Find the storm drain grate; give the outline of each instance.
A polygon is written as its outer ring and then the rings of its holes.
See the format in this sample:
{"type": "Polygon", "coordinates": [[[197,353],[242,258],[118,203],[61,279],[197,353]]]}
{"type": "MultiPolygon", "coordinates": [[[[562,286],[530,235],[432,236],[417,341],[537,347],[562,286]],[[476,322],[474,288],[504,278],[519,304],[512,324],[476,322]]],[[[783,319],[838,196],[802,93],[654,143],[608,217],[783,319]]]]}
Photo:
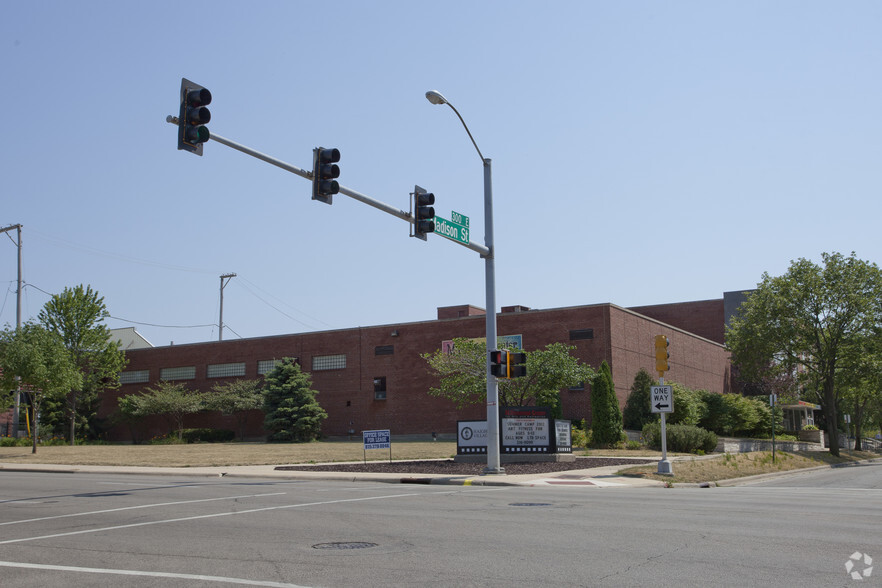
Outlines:
{"type": "Polygon", "coordinates": [[[378,546],[377,544],[369,542],[332,542],[328,543],[322,543],[311,546],[316,549],[348,550],[369,548],[378,546]]]}
{"type": "Polygon", "coordinates": [[[510,506],[521,507],[530,507],[551,506],[551,503],[532,503],[527,502],[523,503],[511,503],[510,506]]]}

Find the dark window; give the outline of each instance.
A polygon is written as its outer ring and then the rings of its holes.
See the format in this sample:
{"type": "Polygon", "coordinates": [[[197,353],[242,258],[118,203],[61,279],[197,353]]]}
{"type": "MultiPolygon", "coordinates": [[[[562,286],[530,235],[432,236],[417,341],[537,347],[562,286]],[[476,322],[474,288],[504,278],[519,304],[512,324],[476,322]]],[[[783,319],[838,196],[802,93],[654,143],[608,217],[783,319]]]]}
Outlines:
{"type": "Polygon", "coordinates": [[[569,340],[582,340],[593,339],[593,329],[580,329],[576,330],[571,330],[569,333],[569,340]]]}
{"type": "Polygon", "coordinates": [[[383,346],[375,346],[375,355],[379,356],[382,355],[394,355],[394,345],[385,345],[383,346]]]}
{"type": "Polygon", "coordinates": [[[584,382],[580,382],[580,383],[574,386],[571,386],[567,389],[570,391],[584,391],[585,387],[584,382]]]}
{"type": "Polygon", "coordinates": [[[375,400],[386,400],[386,376],[383,377],[376,377],[373,379],[374,389],[374,396],[375,400]]]}

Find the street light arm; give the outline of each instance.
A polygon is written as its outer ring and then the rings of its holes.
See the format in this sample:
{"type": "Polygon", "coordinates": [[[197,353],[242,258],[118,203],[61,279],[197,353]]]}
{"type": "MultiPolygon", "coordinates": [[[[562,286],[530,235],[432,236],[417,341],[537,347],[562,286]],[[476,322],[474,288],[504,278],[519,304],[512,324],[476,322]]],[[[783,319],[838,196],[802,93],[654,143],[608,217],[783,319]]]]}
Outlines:
{"type": "Polygon", "coordinates": [[[449,102],[445,102],[456,114],[464,127],[476,150],[481,158],[482,162],[486,161],[481,152],[469,129],[464,120],[456,108],[449,102]]]}

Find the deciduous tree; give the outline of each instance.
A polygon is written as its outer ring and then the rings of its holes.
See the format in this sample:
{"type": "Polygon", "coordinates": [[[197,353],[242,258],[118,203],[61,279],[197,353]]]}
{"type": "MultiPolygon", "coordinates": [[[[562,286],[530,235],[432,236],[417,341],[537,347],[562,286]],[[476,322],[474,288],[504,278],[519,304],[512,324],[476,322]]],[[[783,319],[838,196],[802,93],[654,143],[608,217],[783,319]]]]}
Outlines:
{"type": "Polygon", "coordinates": [[[825,416],[831,454],[839,455],[837,402],[840,396],[843,373],[854,363],[854,352],[865,347],[868,340],[882,336],[882,273],[876,264],[858,259],[854,253],[847,257],[837,253],[824,253],[822,266],[802,258],[793,262],[785,274],[775,278],[764,272],[762,281],[742,305],[727,330],[726,341],[735,361],[747,379],[759,379],[766,375],[784,372],[796,375],[801,386],[817,387],[825,416]]]}
{"type": "MultiPolygon", "coordinates": [[[[573,348],[560,343],[553,343],[543,349],[527,352],[527,376],[518,378],[498,380],[499,390],[499,401],[502,406],[559,406],[560,389],[584,384],[593,376],[594,370],[570,354],[573,348]]],[[[428,394],[452,400],[458,408],[474,404],[486,403],[486,372],[487,350],[484,340],[456,338],[451,349],[440,350],[421,356],[428,362],[430,369],[440,377],[439,387],[429,389],[428,394]]]]}
{"type": "MultiPolygon", "coordinates": [[[[19,330],[7,329],[0,333],[0,385],[7,390],[19,385],[28,392],[32,401],[33,416],[39,415],[42,401],[47,397],[62,397],[71,389],[82,386],[82,375],[75,365],[69,352],[60,336],[31,321],[21,326],[19,330]]],[[[32,433],[34,454],[37,450],[37,430],[32,433]]]]}
{"type": "MultiPolygon", "coordinates": [[[[125,356],[117,343],[110,340],[109,330],[102,322],[108,315],[103,298],[89,286],[79,285],[73,288],[65,288],[61,294],[54,295],[39,313],[38,320],[48,330],[56,333],[60,336],[82,375],[82,385],[67,392],[64,412],[69,423],[70,443],[74,444],[78,425],[88,429],[97,412],[97,402],[99,393],[106,389],[119,387],[119,373],[125,365],[125,356]]],[[[53,416],[47,414],[47,422],[51,422],[53,416]]]]}

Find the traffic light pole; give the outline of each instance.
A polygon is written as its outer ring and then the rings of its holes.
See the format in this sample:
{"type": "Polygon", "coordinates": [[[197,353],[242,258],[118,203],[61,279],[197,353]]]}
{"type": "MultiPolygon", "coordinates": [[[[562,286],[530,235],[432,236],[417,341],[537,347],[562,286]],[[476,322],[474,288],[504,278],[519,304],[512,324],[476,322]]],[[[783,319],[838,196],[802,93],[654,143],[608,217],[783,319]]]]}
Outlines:
{"type": "MultiPolygon", "coordinates": [[[[212,131],[209,140],[216,142],[256,158],[306,179],[312,181],[313,177],[312,172],[298,167],[218,135],[212,131]]],[[[356,191],[340,185],[339,193],[391,215],[414,224],[414,218],[410,213],[356,191]]],[[[452,241],[480,254],[483,258],[490,255],[490,247],[474,242],[463,243],[459,241],[452,241]]],[[[168,116],[166,120],[169,124],[179,125],[178,117],[168,116]]],[[[489,175],[489,162],[485,167],[485,175],[489,175]]],[[[493,243],[491,238],[487,243],[493,243]]],[[[489,180],[485,177],[485,184],[489,180]]]]}

